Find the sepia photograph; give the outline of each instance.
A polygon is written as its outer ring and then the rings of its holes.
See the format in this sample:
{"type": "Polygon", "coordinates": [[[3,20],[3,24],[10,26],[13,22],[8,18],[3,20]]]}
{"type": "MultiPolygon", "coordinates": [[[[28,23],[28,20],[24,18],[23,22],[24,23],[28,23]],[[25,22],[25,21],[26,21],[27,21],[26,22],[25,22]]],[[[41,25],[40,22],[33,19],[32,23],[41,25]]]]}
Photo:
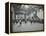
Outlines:
{"type": "Polygon", "coordinates": [[[14,33],[14,32],[18,33],[16,32],[33,32],[40,31],[44,31],[44,5],[40,4],[29,4],[17,3],[10,3],[10,31],[14,33]]]}

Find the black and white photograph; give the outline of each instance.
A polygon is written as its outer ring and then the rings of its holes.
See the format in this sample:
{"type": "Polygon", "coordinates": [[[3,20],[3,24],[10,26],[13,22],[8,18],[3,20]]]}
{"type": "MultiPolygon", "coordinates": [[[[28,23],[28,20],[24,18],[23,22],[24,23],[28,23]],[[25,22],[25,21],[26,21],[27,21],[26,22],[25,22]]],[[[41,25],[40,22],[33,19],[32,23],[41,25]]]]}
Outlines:
{"type": "Polygon", "coordinates": [[[14,33],[14,32],[18,33],[16,32],[29,32],[40,31],[44,31],[44,5],[40,4],[28,4],[24,3],[26,4],[20,3],[10,3],[10,31],[14,33]]]}

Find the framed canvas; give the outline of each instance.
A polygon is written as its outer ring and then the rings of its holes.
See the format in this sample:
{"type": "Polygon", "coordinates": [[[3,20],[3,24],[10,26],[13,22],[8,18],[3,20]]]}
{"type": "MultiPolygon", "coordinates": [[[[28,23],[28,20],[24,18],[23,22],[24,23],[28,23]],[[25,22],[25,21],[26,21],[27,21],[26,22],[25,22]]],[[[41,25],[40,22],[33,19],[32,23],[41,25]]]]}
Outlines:
{"type": "Polygon", "coordinates": [[[9,2],[11,3],[7,2],[5,4],[5,32],[9,34],[10,33],[19,33],[32,32],[37,32],[44,31],[44,4],[33,4],[29,3],[31,4],[27,3],[17,3],[9,2]]]}

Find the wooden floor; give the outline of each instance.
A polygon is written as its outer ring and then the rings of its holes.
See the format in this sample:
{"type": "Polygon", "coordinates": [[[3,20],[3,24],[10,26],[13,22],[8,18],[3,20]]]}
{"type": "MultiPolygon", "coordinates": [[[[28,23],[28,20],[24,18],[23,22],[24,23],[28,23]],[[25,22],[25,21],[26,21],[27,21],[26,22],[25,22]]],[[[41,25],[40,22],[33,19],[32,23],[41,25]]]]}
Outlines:
{"type": "Polygon", "coordinates": [[[15,32],[24,31],[32,31],[39,30],[43,30],[43,24],[41,23],[36,23],[32,22],[34,23],[27,22],[26,25],[23,21],[21,25],[18,23],[19,24],[14,23],[16,24],[12,24],[12,29],[13,31],[11,32],[15,32]]]}

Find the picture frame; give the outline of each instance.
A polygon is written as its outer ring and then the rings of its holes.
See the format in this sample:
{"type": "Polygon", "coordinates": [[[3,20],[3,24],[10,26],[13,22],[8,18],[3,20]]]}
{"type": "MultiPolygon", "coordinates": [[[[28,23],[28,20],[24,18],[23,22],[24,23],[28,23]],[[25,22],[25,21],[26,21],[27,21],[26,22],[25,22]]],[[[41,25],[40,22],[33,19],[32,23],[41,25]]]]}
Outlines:
{"type": "Polygon", "coordinates": [[[31,4],[27,3],[16,3],[10,2],[6,2],[5,5],[5,33],[9,34],[12,33],[22,33],[33,32],[37,32],[44,31],[44,4],[33,4],[29,3],[31,4]],[[35,10],[36,10],[36,11],[35,12],[35,10]],[[33,16],[33,17],[32,18],[32,16],[33,16]],[[37,20],[36,21],[36,19],[37,19],[37,20]],[[19,27],[20,27],[20,28],[19,29],[19,27]]]}

